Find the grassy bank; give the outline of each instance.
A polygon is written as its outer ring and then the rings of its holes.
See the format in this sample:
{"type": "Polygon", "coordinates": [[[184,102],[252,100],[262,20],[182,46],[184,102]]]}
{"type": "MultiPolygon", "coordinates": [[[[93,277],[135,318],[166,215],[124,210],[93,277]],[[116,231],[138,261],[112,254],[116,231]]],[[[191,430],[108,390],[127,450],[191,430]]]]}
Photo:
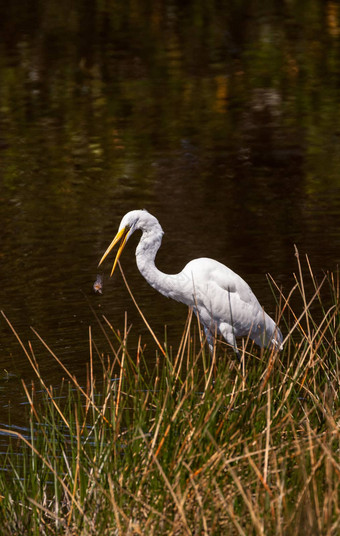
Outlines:
{"type": "MultiPolygon", "coordinates": [[[[300,274],[288,296],[283,296],[272,282],[280,307],[280,324],[287,337],[283,352],[260,351],[249,344],[244,344],[242,364],[238,364],[230,350],[220,342],[212,358],[203,342],[192,336],[198,324],[189,314],[179,349],[168,349],[155,341],[156,364],[147,365],[141,346],[130,354],[127,333],[119,334],[105,318],[103,328],[111,344],[111,357],[102,355],[91,335],[87,386],[81,386],[64,368],[65,380],[56,390],[46,385],[30,347],[20,343],[36,373],[35,387],[22,385],[28,401],[27,421],[31,432],[26,436],[10,431],[10,445],[0,475],[0,524],[3,535],[67,534],[72,535],[197,535],[312,535],[319,534],[336,535],[340,533],[340,483],[339,325],[339,274],[330,274],[317,283],[311,271],[308,277],[309,293],[300,274]],[[102,375],[93,378],[93,361],[102,361],[102,375]]],[[[51,359],[58,359],[50,349],[51,359]]]]}

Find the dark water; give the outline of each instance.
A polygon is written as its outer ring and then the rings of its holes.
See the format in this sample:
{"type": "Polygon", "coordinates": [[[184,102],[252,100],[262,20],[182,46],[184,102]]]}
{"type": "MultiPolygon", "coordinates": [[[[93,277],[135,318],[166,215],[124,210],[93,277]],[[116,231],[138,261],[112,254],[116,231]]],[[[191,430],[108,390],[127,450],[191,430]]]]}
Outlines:
{"type": "MultiPolygon", "coordinates": [[[[110,262],[104,265],[104,295],[93,294],[98,261],[116,232],[121,217],[130,209],[146,208],[159,218],[166,234],[157,261],[163,271],[176,272],[190,259],[206,255],[221,260],[245,278],[269,313],[276,309],[265,275],[268,271],[288,293],[296,266],[294,243],[302,255],[307,253],[316,274],[335,269],[340,260],[340,10],[338,2],[314,1],[151,1],[110,2],[96,1],[12,0],[0,6],[0,170],[1,280],[0,305],[24,342],[30,340],[46,381],[58,385],[62,372],[31,331],[32,325],[74,374],[84,379],[88,354],[88,326],[102,351],[109,351],[92,313],[105,314],[117,329],[123,329],[125,310],[134,326],[131,342],[146,331],[118,273],[109,281],[110,262]]],[[[133,256],[138,236],[131,238],[122,258],[123,268],[137,300],[161,341],[167,323],[169,338],[176,344],[186,317],[185,307],[156,294],[138,274],[133,256]]],[[[13,422],[18,408],[21,377],[28,383],[34,375],[23,352],[4,320],[0,317],[0,370],[5,372],[0,386],[1,420],[6,421],[10,401],[13,422]]]]}

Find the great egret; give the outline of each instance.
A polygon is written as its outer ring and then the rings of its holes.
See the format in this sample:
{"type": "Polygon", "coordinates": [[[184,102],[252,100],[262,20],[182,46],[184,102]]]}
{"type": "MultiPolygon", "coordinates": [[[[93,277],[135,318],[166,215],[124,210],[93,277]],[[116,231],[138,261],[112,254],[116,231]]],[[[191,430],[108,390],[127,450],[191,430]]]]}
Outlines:
{"type": "Polygon", "coordinates": [[[172,298],[189,306],[195,312],[203,326],[210,350],[212,353],[215,334],[220,334],[234,349],[237,354],[236,337],[243,336],[249,336],[259,347],[270,346],[282,350],[282,334],[275,322],[264,311],[248,284],[239,276],[226,266],[215,260],[207,258],[200,258],[190,261],[180,273],[174,275],[162,273],[155,265],[155,258],[164,234],[162,228],[157,219],[146,210],[134,210],[127,213],[121,221],[117,234],[105,252],[98,265],[100,265],[115,245],[121,240],[111,273],[115,270],[118,260],[128,240],[135,230],[141,230],[142,234],[136,250],[136,260],[139,271],[150,285],[166,297],[172,298]]]}

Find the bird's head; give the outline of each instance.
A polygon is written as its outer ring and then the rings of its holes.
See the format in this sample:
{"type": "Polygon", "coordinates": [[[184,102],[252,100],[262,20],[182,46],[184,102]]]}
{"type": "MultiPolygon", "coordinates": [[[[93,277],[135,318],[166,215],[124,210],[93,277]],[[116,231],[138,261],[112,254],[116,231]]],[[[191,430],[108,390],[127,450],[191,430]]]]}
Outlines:
{"type": "Polygon", "coordinates": [[[146,210],[135,210],[127,213],[122,219],[116,235],[99,262],[99,266],[117,243],[121,241],[111,272],[111,277],[114,272],[118,261],[125,246],[128,240],[135,230],[139,229],[146,232],[152,229],[159,221],[146,210]]]}

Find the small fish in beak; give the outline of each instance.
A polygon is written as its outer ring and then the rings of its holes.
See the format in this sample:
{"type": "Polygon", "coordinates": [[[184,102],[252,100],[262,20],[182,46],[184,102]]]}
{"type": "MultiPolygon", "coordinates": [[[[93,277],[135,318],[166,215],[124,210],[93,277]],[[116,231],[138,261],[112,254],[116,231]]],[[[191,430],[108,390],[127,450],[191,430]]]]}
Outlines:
{"type": "Polygon", "coordinates": [[[93,289],[95,293],[103,294],[103,277],[101,274],[97,274],[97,278],[93,285],[93,289]]]}

